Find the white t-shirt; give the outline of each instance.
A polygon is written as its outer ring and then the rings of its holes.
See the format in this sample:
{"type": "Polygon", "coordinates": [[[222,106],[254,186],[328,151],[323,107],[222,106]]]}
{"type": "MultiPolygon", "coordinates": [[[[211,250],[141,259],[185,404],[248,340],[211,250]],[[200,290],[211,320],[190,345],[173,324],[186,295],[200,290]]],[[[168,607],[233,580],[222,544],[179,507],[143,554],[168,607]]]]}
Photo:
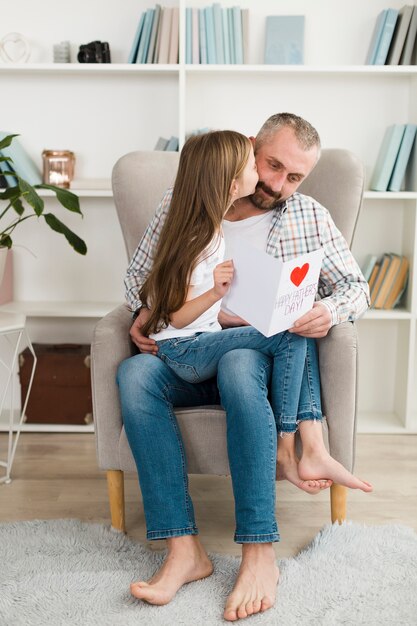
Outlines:
{"type": "MultiPolygon", "coordinates": [[[[238,247],[242,239],[246,239],[252,247],[266,251],[268,236],[272,223],[273,211],[267,210],[263,214],[236,221],[223,220],[222,226],[225,242],[225,259],[227,260],[233,257],[232,250],[238,247]]],[[[234,313],[227,308],[228,294],[222,299],[221,305],[221,309],[227,313],[232,314],[234,313]]]]}
{"type": "MultiPolygon", "coordinates": [[[[192,297],[195,298],[212,288],[214,284],[213,272],[215,267],[224,260],[225,248],[225,244],[223,236],[217,235],[201,255],[201,259],[196,266],[191,276],[190,285],[193,289],[192,297]]],[[[158,341],[173,338],[190,336],[198,332],[211,332],[220,331],[221,327],[217,319],[218,314],[220,310],[221,300],[219,300],[194,321],[185,327],[180,329],[176,328],[170,324],[168,326],[157,333],[151,334],[148,336],[158,341]]]]}

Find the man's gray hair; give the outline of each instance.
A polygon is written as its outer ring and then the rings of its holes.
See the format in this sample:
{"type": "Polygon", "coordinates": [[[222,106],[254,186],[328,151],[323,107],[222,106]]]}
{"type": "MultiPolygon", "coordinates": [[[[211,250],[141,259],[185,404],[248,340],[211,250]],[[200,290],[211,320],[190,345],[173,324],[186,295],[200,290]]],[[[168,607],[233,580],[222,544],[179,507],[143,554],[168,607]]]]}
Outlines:
{"type": "Polygon", "coordinates": [[[301,147],[307,151],[316,146],[320,154],[321,144],[319,135],[315,128],[308,122],[302,118],[292,113],[277,113],[268,118],[261,128],[256,137],[256,149],[262,144],[270,141],[277,131],[284,127],[291,127],[301,147]]]}

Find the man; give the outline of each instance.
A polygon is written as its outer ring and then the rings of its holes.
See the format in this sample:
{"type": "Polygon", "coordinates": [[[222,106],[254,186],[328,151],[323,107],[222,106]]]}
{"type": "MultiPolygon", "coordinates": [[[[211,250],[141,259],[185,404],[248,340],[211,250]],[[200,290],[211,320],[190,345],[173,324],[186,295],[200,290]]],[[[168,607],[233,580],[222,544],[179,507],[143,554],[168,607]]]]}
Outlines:
{"type": "MultiPolygon", "coordinates": [[[[236,541],[242,544],[242,562],[234,588],[227,601],[224,616],[229,622],[268,609],[274,604],[279,573],[272,544],[279,539],[274,513],[275,501],[276,428],[267,398],[270,362],[265,356],[249,350],[229,352],[219,363],[217,382],[218,392],[214,381],[192,385],[180,381],[162,362],[150,355],[157,353],[155,343],[142,335],[140,329],[147,312],[138,299],[139,288],[151,266],[153,253],[171,197],[168,191],[134,255],[126,276],[127,298],[132,310],[138,314],[131,328],[131,338],[143,353],[129,359],[120,366],[118,379],[125,429],[138,467],[149,538],[167,538],[168,554],[165,563],[150,581],[133,583],[131,592],[137,597],[155,604],[167,604],[184,583],[199,579],[212,573],[212,566],[198,538],[187,481],[186,464],[181,438],[172,407],[221,403],[226,410],[229,459],[236,507],[236,541]],[[157,515],[159,527],[149,532],[157,515]]],[[[297,193],[297,188],[315,166],[320,154],[320,142],[317,132],[308,122],[288,113],[271,116],[262,127],[254,143],[259,182],[254,195],[240,200],[229,210],[224,226],[225,240],[244,236],[249,229],[251,241],[273,255],[286,260],[323,246],[324,257],[319,287],[320,299],[312,310],[299,319],[291,331],[309,338],[324,337],[334,324],[358,318],[369,305],[368,287],[345,242],[325,209],[311,199],[297,193]]],[[[280,473],[307,491],[314,492],[324,485],[314,481],[304,484],[302,478],[310,477],[295,457],[292,438],[283,437],[280,442],[280,473]]],[[[357,487],[349,473],[331,464],[331,457],[317,456],[317,474],[357,487]]],[[[311,420],[300,424],[314,443],[322,435],[311,420]]],[[[242,325],[243,321],[225,310],[220,319],[222,326],[242,325]]]]}

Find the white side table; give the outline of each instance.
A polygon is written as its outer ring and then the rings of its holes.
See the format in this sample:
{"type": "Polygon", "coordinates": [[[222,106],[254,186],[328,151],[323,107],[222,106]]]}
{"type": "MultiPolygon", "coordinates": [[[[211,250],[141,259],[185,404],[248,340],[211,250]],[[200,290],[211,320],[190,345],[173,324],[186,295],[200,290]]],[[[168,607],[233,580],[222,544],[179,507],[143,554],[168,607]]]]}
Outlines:
{"type": "Polygon", "coordinates": [[[20,433],[20,428],[23,421],[32,384],[36,366],[37,359],[26,328],[26,316],[19,313],[6,313],[0,312],[0,342],[6,342],[10,345],[9,355],[6,355],[2,345],[0,343],[0,366],[5,368],[7,377],[5,386],[0,398],[0,414],[2,413],[8,392],[10,389],[10,412],[8,442],[7,457],[7,461],[0,461],[0,466],[5,468],[6,474],[0,477],[0,483],[10,483],[11,479],[10,475],[12,466],[20,433]],[[14,379],[13,375],[18,361],[18,357],[21,347],[23,338],[33,355],[34,359],[31,375],[24,404],[21,409],[20,418],[17,424],[14,424],[14,379]],[[13,432],[15,428],[17,430],[13,438],[13,432]]]}

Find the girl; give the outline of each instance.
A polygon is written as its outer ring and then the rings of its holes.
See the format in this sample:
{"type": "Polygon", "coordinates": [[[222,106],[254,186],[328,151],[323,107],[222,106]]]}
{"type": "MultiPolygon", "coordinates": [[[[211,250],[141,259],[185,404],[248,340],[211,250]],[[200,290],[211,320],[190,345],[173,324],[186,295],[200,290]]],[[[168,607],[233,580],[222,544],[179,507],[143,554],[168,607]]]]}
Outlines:
{"type": "Polygon", "coordinates": [[[140,292],[140,297],[150,310],[150,315],[142,330],[158,342],[158,355],[181,378],[193,384],[215,376],[220,358],[229,351],[239,348],[252,348],[274,359],[271,402],[277,423],[295,423],[306,354],[306,340],[299,335],[283,332],[267,338],[250,325],[222,330],[217,319],[222,298],[229,289],[233,276],[233,261],[224,261],[224,244],[221,228],[223,217],[236,199],[253,194],[258,178],[252,145],[248,138],[234,131],[216,131],[190,138],[183,147],[169,211],[161,233],[153,267],[140,292]]]}

